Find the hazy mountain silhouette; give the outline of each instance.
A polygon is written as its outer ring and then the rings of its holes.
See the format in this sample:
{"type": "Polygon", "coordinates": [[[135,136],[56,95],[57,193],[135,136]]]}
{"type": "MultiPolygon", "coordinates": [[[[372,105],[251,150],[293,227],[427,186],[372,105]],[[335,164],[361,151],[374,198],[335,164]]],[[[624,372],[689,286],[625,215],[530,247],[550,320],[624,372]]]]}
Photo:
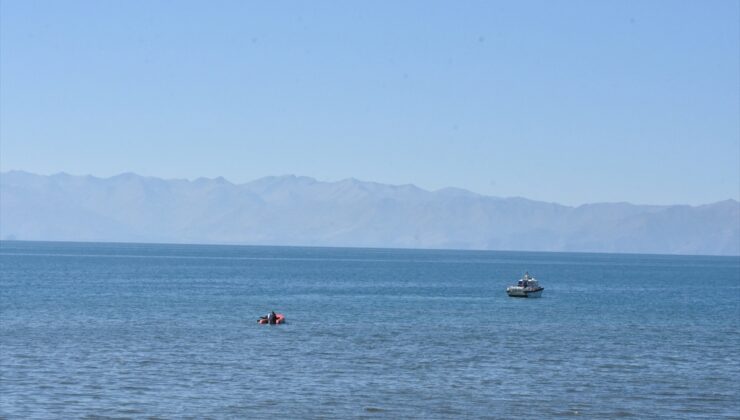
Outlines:
{"type": "Polygon", "coordinates": [[[699,206],[649,206],[624,203],[601,203],[572,207],[520,198],[500,198],[481,195],[455,188],[427,191],[412,185],[395,186],[349,179],[337,182],[321,182],[312,178],[291,176],[269,177],[238,185],[223,179],[167,180],[128,173],[108,178],[61,174],[42,176],[20,171],[0,173],[0,235],[1,239],[199,243],[438,248],[516,250],[740,255],[740,202],[730,200],[699,206]]]}

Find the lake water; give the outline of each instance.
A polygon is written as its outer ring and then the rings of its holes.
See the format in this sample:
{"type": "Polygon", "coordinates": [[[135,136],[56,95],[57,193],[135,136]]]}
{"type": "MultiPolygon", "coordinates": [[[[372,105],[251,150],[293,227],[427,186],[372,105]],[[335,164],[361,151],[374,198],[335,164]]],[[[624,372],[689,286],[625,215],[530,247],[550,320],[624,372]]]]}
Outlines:
{"type": "Polygon", "coordinates": [[[106,417],[325,418],[372,417],[459,418],[463,417],[526,418],[582,417],[587,418],[740,418],[740,257],[722,257],[266,247],[23,242],[0,241],[0,416],[9,418],[102,416],[106,417]],[[546,288],[541,299],[509,299],[504,290],[527,270],[546,288]],[[258,325],[255,319],[273,309],[286,315],[288,324],[279,326],[258,325]]]}

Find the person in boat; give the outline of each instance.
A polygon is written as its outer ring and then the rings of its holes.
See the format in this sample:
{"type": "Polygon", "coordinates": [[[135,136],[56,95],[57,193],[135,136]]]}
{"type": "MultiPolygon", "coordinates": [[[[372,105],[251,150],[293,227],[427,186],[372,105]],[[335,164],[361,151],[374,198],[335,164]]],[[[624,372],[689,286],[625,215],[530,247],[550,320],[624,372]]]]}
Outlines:
{"type": "Polygon", "coordinates": [[[260,316],[259,319],[260,321],[264,321],[267,323],[273,324],[276,323],[277,319],[277,314],[273,311],[272,311],[266,315],[260,316]]]}
{"type": "Polygon", "coordinates": [[[269,324],[276,324],[277,320],[277,316],[275,312],[273,311],[271,311],[267,316],[267,320],[269,324]]]}

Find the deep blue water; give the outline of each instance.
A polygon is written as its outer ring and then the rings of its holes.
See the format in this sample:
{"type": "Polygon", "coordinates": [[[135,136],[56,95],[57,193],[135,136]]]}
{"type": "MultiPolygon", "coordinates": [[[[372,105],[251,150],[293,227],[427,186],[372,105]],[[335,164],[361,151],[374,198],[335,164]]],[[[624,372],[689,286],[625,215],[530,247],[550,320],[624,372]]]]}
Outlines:
{"type": "Polygon", "coordinates": [[[105,416],[114,417],[304,418],[308,417],[541,418],[580,416],[584,418],[739,418],[740,410],[740,257],[722,257],[265,247],[22,242],[0,242],[0,415],[8,418],[105,416]],[[546,287],[542,299],[507,298],[505,288],[527,270],[546,287]],[[288,325],[257,326],[256,318],[272,309],[287,314],[288,325]]]}

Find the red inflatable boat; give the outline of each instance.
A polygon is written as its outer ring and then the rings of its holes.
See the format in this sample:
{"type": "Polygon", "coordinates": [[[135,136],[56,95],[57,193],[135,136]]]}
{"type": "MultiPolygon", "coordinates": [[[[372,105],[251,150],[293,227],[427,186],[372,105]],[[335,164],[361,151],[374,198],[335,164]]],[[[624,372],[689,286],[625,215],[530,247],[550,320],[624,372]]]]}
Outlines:
{"type": "MultiPolygon", "coordinates": [[[[277,313],[276,315],[276,319],[275,324],[281,324],[285,323],[285,317],[282,313],[277,313]]],[[[261,324],[268,324],[268,321],[266,317],[261,317],[263,318],[258,319],[258,323],[261,324]]]]}

